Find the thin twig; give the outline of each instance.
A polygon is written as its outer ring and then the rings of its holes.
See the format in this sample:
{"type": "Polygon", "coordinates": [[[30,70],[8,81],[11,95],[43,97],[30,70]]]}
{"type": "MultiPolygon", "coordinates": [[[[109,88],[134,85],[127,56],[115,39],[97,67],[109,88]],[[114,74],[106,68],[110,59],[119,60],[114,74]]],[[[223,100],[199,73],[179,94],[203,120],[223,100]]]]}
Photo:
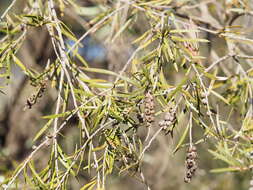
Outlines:
{"type": "Polygon", "coordinates": [[[143,158],[144,154],[149,147],[150,147],[152,143],[163,129],[164,128],[159,128],[149,141],[147,145],[143,148],[143,150],[140,155],[139,157],[139,161],[140,160],[143,158]]]}
{"type": "Polygon", "coordinates": [[[38,152],[43,146],[47,145],[50,139],[48,138],[44,141],[38,146],[36,148],[26,159],[22,164],[22,165],[19,169],[15,174],[15,175],[11,177],[11,179],[6,186],[2,187],[5,189],[3,190],[7,190],[9,187],[10,189],[10,187],[19,175],[30,161],[32,159],[36,152],[38,152]]]}
{"type": "Polygon", "coordinates": [[[76,46],[86,37],[90,34],[95,32],[98,28],[99,24],[100,25],[108,19],[113,15],[124,8],[125,8],[126,5],[123,6],[115,10],[102,19],[98,22],[92,27],[83,34],[69,49],[67,52],[67,54],[68,54],[73,51],[76,46]]]}
{"type": "Polygon", "coordinates": [[[206,67],[205,72],[208,72],[214,67],[218,64],[231,57],[232,56],[234,56],[229,54],[227,55],[226,55],[222,57],[213,63],[207,68],[206,67]]]}
{"type": "Polygon", "coordinates": [[[189,122],[189,135],[190,147],[193,147],[193,143],[192,132],[192,111],[190,111],[189,122]]]}
{"type": "Polygon", "coordinates": [[[11,4],[10,4],[2,15],[1,18],[2,19],[5,17],[10,10],[15,4],[17,0],[13,0],[11,4]]]}
{"type": "Polygon", "coordinates": [[[74,160],[71,164],[68,169],[62,177],[60,182],[56,188],[56,190],[58,190],[61,186],[67,176],[77,161],[78,159],[82,154],[85,150],[86,147],[97,134],[108,125],[114,122],[114,120],[112,120],[110,121],[105,124],[101,125],[101,127],[96,130],[93,134],[91,134],[84,144],[82,146],[80,149],[81,151],[75,156],[74,160]]]}
{"type": "MultiPolygon", "coordinates": [[[[74,89],[71,79],[71,78],[68,72],[67,67],[68,66],[70,67],[69,61],[67,56],[66,49],[63,38],[61,29],[59,23],[59,21],[56,12],[54,8],[54,4],[53,0],[49,0],[48,2],[49,4],[49,8],[51,12],[52,18],[55,22],[55,27],[58,35],[59,43],[57,43],[58,48],[60,55],[60,62],[61,60],[63,70],[67,79],[67,81],[70,87],[70,90],[75,108],[78,108],[77,101],[75,96],[74,89]]],[[[84,119],[81,114],[79,110],[77,113],[77,114],[82,124],[82,128],[88,138],[90,137],[89,132],[86,126],[84,119]]],[[[96,167],[98,169],[99,165],[98,164],[98,160],[95,152],[92,152],[93,155],[96,167]]],[[[97,185],[99,189],[100,187],[100,175],[99,171],[97,171],[97,185]]],[[[91,144],[91,148],[93,149],[94,147],[92,141],[91,144]]]]}
{"type": "MultiPolygon", "coordinates": [[[[61,104],[61,93],[63,85],[64,73],[61,69],[60,81],[57,100],[56,107],[55,115],[56,113],[56,115],[60,113],[59,112],[61,104]]],[[[58,152],[57,147],[58,149],[57,145],[58,146],[56,135],[53,138],[54,154],[55,167],[56,171],[57,179],[58,179],[59,172],[58,161],[58,152]]],[[[58,127],[58,119],[60,118],[56,117],[54,121],[54,133],[55,135],[58,127]]]]}

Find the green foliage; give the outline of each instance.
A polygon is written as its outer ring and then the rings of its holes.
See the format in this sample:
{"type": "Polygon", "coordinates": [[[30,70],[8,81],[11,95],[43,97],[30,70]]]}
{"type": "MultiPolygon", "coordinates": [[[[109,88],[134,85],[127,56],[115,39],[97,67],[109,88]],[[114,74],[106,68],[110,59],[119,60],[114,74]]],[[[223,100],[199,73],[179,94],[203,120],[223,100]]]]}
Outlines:
{"type": "Polygon", "coordinates": [[[35,147],[27,157],[11,174],[5,175],[5,180],[2,184],[3,189],[28,187],[32,189],[69,189],[71,179],[79,183],[82,173],[89,174],[89,180],[78,188],[85,190],[104,190],[108,175],[117,174],[127,174],[136,178],[148,186],[141,169],[145,155],[154,140],[160,135],[169,134],[167,138],[173,138],[175,129],[179,131],[174,153],[185,147],[207,143],[213,145],[209,151],[213,157],[225,163],[228,167],[211,170],[215,172],[249,172],[253,167],[252,152],[253,130],[252,56],[248,55],[244,47],[252,47],[253,40],[244,35],[240,27],[232,24],[237,18],[246,14],[252,15],[252,8],[249,1],[223,1],[224,12],[218,10],[217,2],[210,5],[210,10],[201,14],[203,18],[188,15],[187,8],[197,14],[203,7],[197,8],[202,1],[184,1],[162,0],[148,1],[144,0],[128,1],[123,0],[113,1],[91,1],[93,8],[71,0],[53,0],[24,1],[26,8],[20,13],[5,12],[0,25],[1,38],[0,56],[0,77],[7,86],[12,75],[11,68],[16,64],[37,90],[33,95],[24,101],[27,109],[33,109],[42,96],[47,96],[44,91],[55,90],[57,94],[53,112],[44,115],[40,120],[46,120],[33,139],[35,147]],[[130,40],[128,52],[132,51],[131,56],[121,65],[119,59],[112,64],[121,66],[119,70],[96,68],[79,54],[80,42],[88,35],[96,37],[100,31],[105,32],[107,43],[113,44],[125,39],[130,40]],[[34,66],[29,66],[19,58],[18,54],[29,32],[34,29],[46,29],[54,49],[56,59],[50,58],[40,70],[34,66]],[[71,127],[80,132],[80,137],[70,153],[65,149],[64,142],[68,135],[63,133],[72,117],[77,117],[78,124],[71,127]],[[81,37],[77,37],[67,24],[69,10],[74,11],[73,15],[82,16],[87,20],[85,32],[81,37]],[[150,92],[155,101],[155,123],[149,128],[145,119],[145,95],[150,92]],[[159,127],[158,120],[164,117],[172,106],[176,111],[176,121],[165,128],[159,127]],[[49,151],[47,164],[44,168],[35,161],[36,154],[45,148],[49,151]],[[225,51],[217,53],[213,46],[213,38],[223,39],[227,44],[220,44],[225,51]],[[70,47],[66,46],[66,39],[74,40],[74,46],[70,47]],[[214,19],[218,13],[224,14],[225,19],[214,19]],[[146,138],[140,135],[142,130],[147,131],[146,138]],[[213,23],[213,19],[225,22],[221,24],[213,23]],[[201,139],[197,138],[196,133],[201,134],[201,139]],[[203,14],[207,14],[208,19],[204,19],[203,14]],[[210,57],[215,54],[216,60],[210,57]],[[221,57],[219,53],[226,54],[221,57]],[[188,123],[182,127],[182,123],[188,123]]]}

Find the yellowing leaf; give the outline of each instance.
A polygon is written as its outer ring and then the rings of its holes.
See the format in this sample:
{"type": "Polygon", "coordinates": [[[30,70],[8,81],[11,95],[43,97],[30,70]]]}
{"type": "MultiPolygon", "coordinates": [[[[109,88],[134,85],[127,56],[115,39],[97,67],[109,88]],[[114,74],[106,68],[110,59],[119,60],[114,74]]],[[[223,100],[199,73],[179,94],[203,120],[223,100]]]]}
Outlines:
{"type": "Polygon", "coordinates": [[[183,38],[176,36],[171,36],[171,39],[175,41],[184,42],[208,42],[210,41],[205,39],[191,38],[183,38]]]}
{"type": "Polygon", "coordinates": [[[26,73],[27,69],[18,58],[14,55],[12,55],[12,57],[15,63],[16,64],[24,71],[25,71],[26,73]]]}

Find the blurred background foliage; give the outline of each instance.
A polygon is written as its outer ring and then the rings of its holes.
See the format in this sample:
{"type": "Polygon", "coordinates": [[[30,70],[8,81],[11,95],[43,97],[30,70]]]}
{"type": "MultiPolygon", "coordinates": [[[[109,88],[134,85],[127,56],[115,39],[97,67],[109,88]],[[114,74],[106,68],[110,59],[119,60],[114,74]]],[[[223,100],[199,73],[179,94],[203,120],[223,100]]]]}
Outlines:
{"type": "MultiPolygon", "coordinates": [[[[72,47],[68,57],[75,95],[79,106],[89,98],[95,97],[95,101],[80,112],[92,133],[106,122],[108,129],[116,133],[118,129],[123,137],[132,141],[143,147],[148,144],[144,140],[148,129],[142,124],[137,122],[136,116],[147,91],[151,89],[155,99],[156,108],[155,121],[152,125],[150,133],[155,139],[152,143],[139,163],[145,179],[135,174],[135,168],[123,163],[116,163],[106,179],[106,189],[139,190],[144,189],[167,190],[172,189],[227,190],[248,189],[253,161],[252,89],[253,7],[251,0],[181,0],[177,1],[165,0],[89,0],[85,1],[55,0],[55,8],[59,20],[63,22],[61,26],[66,52],[72,47]],[[184,182],[186,149],[191,143],[196,144],[198,155],[198,169],[190,184],[184,182]],[[155,136],[167,107],[167,103],[177,108],[177,125],[169,128],[169,135],[160,134],[155,136]],[[192,126],[193,143],[189,141],[187,128],[192,126]],[[116,90],[109,93],[100,93],[116,86],[116,90]],[[82,73],[86,78],[79,80],[78,73],[82,73]],[[189,115],[194,124],[189,124],[189,115]],[[103,107],[108,106],[108,110],[103,111],[103,107]],[[220,172],[217,168],[223,168],[224,172],[220,172]],[[204,101],[208,96],[208,104],[204,101]],[[134,128],[139,124],[138,131],[134,128]],[[81,80],[85,85],[79,85],[81,80]],[[78,48],[74,47],[79,41],[78,48]]],[[[92,140],[95,147],[88,148],[77,164],[70,168],[84,143],[90,143],[84,134],[79,114],[70,115],[75,111],[75,100],[71,99],[71,86],[66,76],[61,84],[61,70],[57,66],[61,61],[60,50],[55,50],[52,41],[57,45],[60,38],[55,31],[55,37],[50,36],[48,23],[55,23],[54,17],[50,18],[49,1],[37,0],[17,1],[6,16],[1,19],[0,33],[1,47],[1,63],[0,149],[0,181],[2,188],[17,189],[57,189],[59,183],[54,175],[64,180],[60,189],[80,189],[91,188],[99,190],[97,186],[88,186],[89,182],[96,183],[97,170],[93,168],[96,162],[91,154],[98,152],[97,156],[103,158],[101,151],[111,151],[113,156],[108,155],[106,162],[127,155],[123,150],[129,148],[109,132],[103,131],[92,140]],[[57,142],[50,140],[56,118],[60,119],[57,126],[66,125],[57,138],[57,142]],[[59,173],[57,171],[55,154],[62,158],[59,173]],[[61,102],[60,112],[54,114],[59,97],[61,102]],[[46,91],[44,92],[43,81],[48,72],[49,77],[46,81],[46,91]],[[8,183],[15,177],[16,185],[8,183]],[[40,98],[30,99],[34,93],[40,98]],[[24,166],[18,177],[14,175],[24,166]],[[40,148],[40,143],[44,143],[46,148],[40,148]],[[29,159],[29,167],[23,164],[29,159]],[[64,90],[58,94],[62,84],[64,90]],[[64,173],[68,176],[65,182],[64,173]],[[36,154],[31,156],[36,149],[36,154]]],[[[11,1],[0,0],[0,15],[4,14],[11,1]]],[[[99,172],[103,176],[102,163],[99,172]]],[[[57,31],[56,25],[50,25],[57,31]]]]}

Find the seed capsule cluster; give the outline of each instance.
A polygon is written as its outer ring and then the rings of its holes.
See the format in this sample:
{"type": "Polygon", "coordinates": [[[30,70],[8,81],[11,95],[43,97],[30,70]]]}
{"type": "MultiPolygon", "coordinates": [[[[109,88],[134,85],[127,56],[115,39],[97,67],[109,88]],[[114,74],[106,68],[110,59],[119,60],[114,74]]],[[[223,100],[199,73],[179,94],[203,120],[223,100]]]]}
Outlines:
{"type": "Polygon", "coordinates": [[[159,127],[160,127],[164,130],[168,129],[168,127],[172,125],[177,121],[176,116],[176,109],[174,108],[170,108],[168,112],[166,114],[164,118],[165,119],[159,122],[159,127]]]}
{"type": "Polygon", "coordinates": [[[26,107],[29,109],[31,109],[33,105],[37,103],[38,98],[41,98],[46,89],[46,82],[42,81],[44,82],[41,82],[39,88],[37,92],[27,99],[26,103],[26,107]]]}
{"type": "Polygon", "coordinates": [[[186,162],[185,160],[186,171],[185,175],[184,180],[185,183],[189,183],[191,180],[191,179],[194,175],[196,171],[197,167],[197,150],[195,146],[190,147],[187,151],[186,162]]]}
{"type": "Polygon", "coordinates": [[[208,102],[206,101],[208,101],[206,97],[206,94],[203,92],[201,92],[200,95],[201,103],[202,101],[203,105],[207,105],[208,102]]]}
{"type": "Polygon", "coordinates": [[[150,127],[154,121],[154,112],[155,114],[154,105],[154,98],[150,91],[149,91],[145,94],[144,107],[144,119],[147,124],[147,127],[150,127]]]}

